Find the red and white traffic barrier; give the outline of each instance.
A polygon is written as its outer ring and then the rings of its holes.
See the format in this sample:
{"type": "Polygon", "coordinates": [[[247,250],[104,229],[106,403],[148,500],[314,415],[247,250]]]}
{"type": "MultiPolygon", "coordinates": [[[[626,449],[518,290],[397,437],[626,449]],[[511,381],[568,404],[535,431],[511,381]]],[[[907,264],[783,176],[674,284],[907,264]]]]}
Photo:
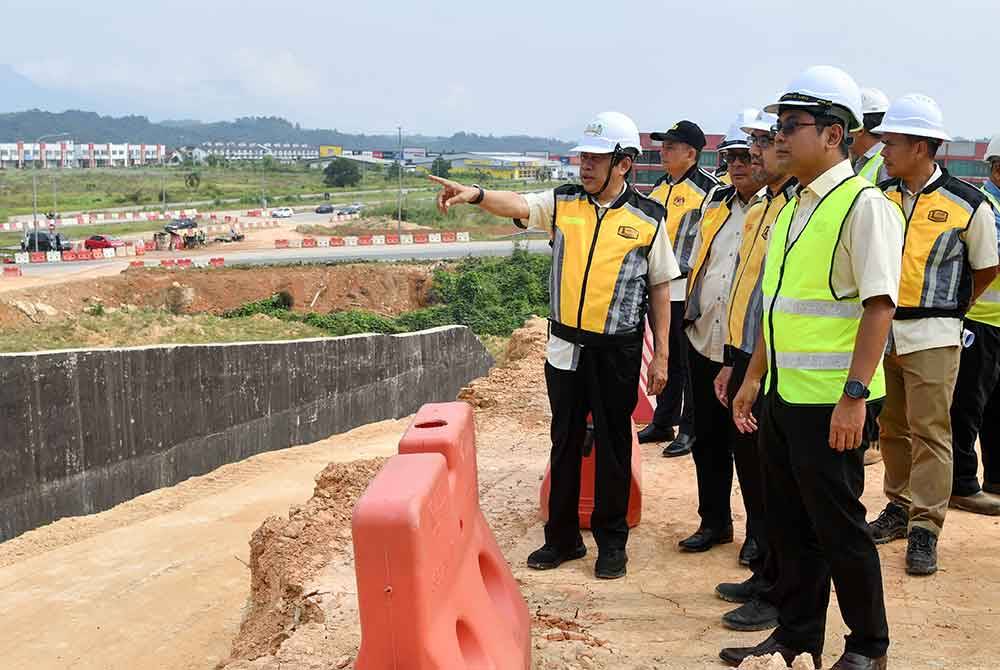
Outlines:
{"type": "Polygon", "coordinates": [[[283,238],[274,240],[274,248],[278,249],[359,246],[373,246],[450,243],[461,242],[469,242],[471,238],[469,232],[446,232],[442,233],[424,233],[347,236],[335,236],[319,238],[308,237],[299,239],[283,238]]]}

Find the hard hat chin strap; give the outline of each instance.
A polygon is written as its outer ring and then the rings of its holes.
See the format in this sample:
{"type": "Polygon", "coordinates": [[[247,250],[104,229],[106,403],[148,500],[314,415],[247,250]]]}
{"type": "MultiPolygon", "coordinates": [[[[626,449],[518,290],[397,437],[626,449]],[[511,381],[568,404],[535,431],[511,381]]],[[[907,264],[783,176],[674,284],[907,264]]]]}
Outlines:
{"type": "Polygon", "coordinates": [[[610,183],[612,172],[620,157],[623,153],[620,143],[617,143],[611,155],[611,160],[605,181],[599,190],[595,193],[591,193],[590,195],[596,197],[603,193],[610,183]]]}

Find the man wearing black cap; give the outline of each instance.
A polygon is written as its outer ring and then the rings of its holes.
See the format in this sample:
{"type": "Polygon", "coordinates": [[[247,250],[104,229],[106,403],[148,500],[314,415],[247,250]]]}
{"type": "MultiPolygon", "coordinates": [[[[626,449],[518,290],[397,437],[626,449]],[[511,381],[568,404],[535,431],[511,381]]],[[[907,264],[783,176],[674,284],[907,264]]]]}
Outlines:
{"type": "Polygon", "coordinates": [[[664,456],[681,456],[690,453],[694,438],[693,398],[687,367],[687,339],[683,332],[683,316],[691,252],[698,232],[701,206],[710,192],[719,182],[715,177],[698,166],[700,154],[706,143],[705,135],[695,123],[683,119],[665,132],[651,133],[650,138],[661,143],[661,163],[665,173],[655,184],[650,196],[666,207],[665,223],[682,275],[671,282],[671,311],[670,346],[673,353],[669,360],[668,380],[665,389],[658,397],[653,422],[637,434],[641,443],[673,441],[663,451],[664,456]],[[675,437],[674,428],[678,424],[681,433],[675,437]]]}

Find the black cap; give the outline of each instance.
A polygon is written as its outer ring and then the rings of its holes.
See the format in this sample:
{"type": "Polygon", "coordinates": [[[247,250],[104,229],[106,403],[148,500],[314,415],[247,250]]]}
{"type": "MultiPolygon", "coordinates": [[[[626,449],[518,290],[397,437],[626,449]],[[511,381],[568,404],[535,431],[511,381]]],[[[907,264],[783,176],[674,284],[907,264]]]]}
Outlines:
{"type": "Polygon", "coordinates": [[[681,142],[689,145],[693,148],[698,151],[702,150],[706,144],[706,139],[704,133],[697,124],[687,120],[682,120],[677,123],[667,131],[662,133],[656,132],[650,134],[651,139],[659,141],[672,141],[681,142]]]}

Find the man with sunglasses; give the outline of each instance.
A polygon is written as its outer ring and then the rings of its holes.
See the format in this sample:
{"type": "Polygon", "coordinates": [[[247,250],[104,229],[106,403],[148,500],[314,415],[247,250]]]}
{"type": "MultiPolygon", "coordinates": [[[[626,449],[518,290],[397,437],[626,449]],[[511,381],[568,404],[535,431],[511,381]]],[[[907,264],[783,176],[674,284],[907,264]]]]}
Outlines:
{"type": "MultiPolygon", "coordinates": [[[[759,110],[747,109],[740,113],[719,148],[726,157],[733,185],[716,187],[701,208],[701,221],[692,255],[693,259],[684,318],[689,345],[689,367],[694,398],[696,437],[692,448],[697,476],[700,524],[696,532],[678,544],[686,552],[704,552],[716,545],[733,542],[731,503],[734,455],[728,427],[730,420],[727,409],[716,398],[714,382],[723,366],[727,326],[727,304],[746,216],[762,184],[754,178],[750,167],[749,140],[741,127],[758,116],[759,110]]],[[[744,490],[759,490],[759,466],[752,453],[741,450],[736,459],[737,473],[744,490]]],[[[755,529],[750,521],[748,537],[744,547],[748,555],[756,544],[752,533],[755,529]]]]}
{"type": "Polygon", "coordinates": [[[889,641],[879,556],[868,530],[860,497],[864,486],[863,431],[868,411],[875,411],[886,391],[881,362],[897,300],[903,243],[903,222],[899,211],[878,189],[854,173],[848,158],[848,133],[862,124],[861,95],[856,83],[847,73],[829,66],[813,66],[798,76],[776,103],[764,109],[779,115],[775,137],[778,168],[800,180],[797,196],[781,210],[771,230],[762,283],[764,306],[763,324],[744,382],[733,401],[733,420],[742,432],[753,432],[758,426],[753,409],[766,374],[765,396],[760,414],[760,453],[765,466],[765,502],[765,516],[781,582],[793,585],[777,594],[778,628],[757,647],[722,649],[721,659],[736,667],[747,657],[779,654],[789,663],[800,653],[810,653],[815,667],[820,668],[832,577],[843,618],[849,629],[844,651],[832,670],[884,670],[889,641]]]}
{"type": "MultiPolygon", "coordinates": [[[[781,209],[794,197],[797,181],[778,167],[772,127],[778,119],[776,115],[762,112],[742,129],[750,135],[751,170],[756,181],[766,184],[747,216],[728,305],[728,337],[724,353],[724,366],[715,383],[719,401],[728,408],[742,384],[761,330],[764,305],[761,284],[770,231],[781,209]]],[[[757,542],[757,550],[748,562],[753,575],[742,583],[721,583],[715,591],[725,601],[743,604],[721,618],[725,627],[741,631],[758,631],[776,627],[778,614],[776,606],[778,581],[776,560],[770,547],[764,515],[762,465],[758,451],[756,432],[742,433],[730,422],[730,438],[737,463],[744,457],[750,462],[744,469],[748,475],[741,479],[741,488],[752,538],[757,542]]],[[[754,404],[754,412],[758,413],[762,397],[754,404]]]]}
{"type": "Polygon", "coordinates": [[[663,450],[663,457],[678,457],[690,453],[694,439],[694,404],[688,370],[687,340],[683,332],[683,318],[691,251],[697,235],[701,206],[713,188],[718,185],[719,181],[699,166],[699,158],[706,143],[705,135],[697,124],[682,119],[665,132],[652,132],[650,138],[661,143],[661,161],[665,174],[654,185],[650,196],[666,207],[665,227],[682,273],[681,277],[671,282],[671,306],[670,355],[667,386],[657,398],[657,405],[652,422],[638,433],[640,443],[670,442],[663,450]],[[679,426],[679,434],[674,434],[674,425],[679,426]]]}

